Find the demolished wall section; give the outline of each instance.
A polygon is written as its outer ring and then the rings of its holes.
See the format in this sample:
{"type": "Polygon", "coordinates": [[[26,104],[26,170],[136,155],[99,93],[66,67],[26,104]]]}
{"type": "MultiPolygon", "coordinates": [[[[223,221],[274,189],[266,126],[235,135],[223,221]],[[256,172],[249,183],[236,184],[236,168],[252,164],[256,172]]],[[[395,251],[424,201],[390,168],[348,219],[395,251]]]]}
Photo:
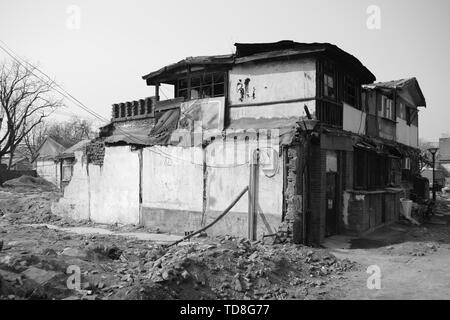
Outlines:
{"type": "Polygon", "coordinates": [[[76,160],[74,165],[72,178],[64,190],[64,197],[52,205],[52,212],[57,215],[68,216],[77,220],[90,220],[100,223],[112,223],[135,224],[139,223],[139,161],[137,151],[132,152],[130,146],[119,146],[105,149],[104,165],[100,166],[92,163],[88,163],[86,154],[82,151],[75,151],[76,160]]]}

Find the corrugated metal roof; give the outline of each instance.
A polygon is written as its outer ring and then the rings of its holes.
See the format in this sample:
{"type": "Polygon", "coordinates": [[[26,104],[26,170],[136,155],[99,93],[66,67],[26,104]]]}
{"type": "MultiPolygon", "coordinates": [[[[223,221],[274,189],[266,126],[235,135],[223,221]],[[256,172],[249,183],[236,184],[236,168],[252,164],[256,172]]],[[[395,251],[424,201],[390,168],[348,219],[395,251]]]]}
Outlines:
{"type": "Polygon", "coordinates": [[[363,88],[371,90],[379,90],[388,94],[396,90],[400,96],[413,105],[422,107],[426,107],[426,103],[425,98],[420,87],[416,78],[412,77],[413,78],[408,78],[384,82],[380,82],[363,86],[363,88]]]}
{"type": "Polygon", "coordinates": [[[154,78],[162,75],[168,72],[181,68],[189,66],[202,65],[231,65],[234,61],[234,54],[228,54],[226,55],[200,56],[192,57],[188,57],[175,63],[166,66],[158,70],[143,76],[142,78],[149,81],[154,78]]]}

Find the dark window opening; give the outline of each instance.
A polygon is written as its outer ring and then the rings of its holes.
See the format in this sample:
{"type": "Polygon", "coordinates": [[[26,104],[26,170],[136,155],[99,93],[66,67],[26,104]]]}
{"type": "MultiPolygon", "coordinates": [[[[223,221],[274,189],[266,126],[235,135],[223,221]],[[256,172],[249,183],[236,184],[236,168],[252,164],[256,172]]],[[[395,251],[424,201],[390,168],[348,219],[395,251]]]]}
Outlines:
{"type": "Polygon", "coordinates": [[[115,105],[114,108],[114,118],[119,118],[120,116],[120,110],[119,105],[115,105]]]}
{"type": "Polygon", "coordinates": [[[324,75],[324,94],[326,97],[334,99],[335,97],[335,83],[334,76],[330,74],[326,73],[324,75]]]}
{"type": "Polygon", "coordinates": [[[357,87],[355,83],[350,77],[345,77],[345,82],[344,101],[354,107],[359,109],[359,107],[357,104],[357,91],[358,93],[357,87]]]}
{"type": "Polygon", "coordinates": [[[390,164],[391,160],[387,155],[377,153],[372,151],[368,151],[360,149],[355,149],[354,154],[354,188],[357,189],[368,190],[380,188],[384,188],[390,185],[392,179],[390,170],[391,166],[390,164]]]}
{"type": "Polygon", "coordinates": [[[125,104],[121,104],[120,107],[120,115],[121,117],[125,117],[126,115],[126,108],[125,104]]]}

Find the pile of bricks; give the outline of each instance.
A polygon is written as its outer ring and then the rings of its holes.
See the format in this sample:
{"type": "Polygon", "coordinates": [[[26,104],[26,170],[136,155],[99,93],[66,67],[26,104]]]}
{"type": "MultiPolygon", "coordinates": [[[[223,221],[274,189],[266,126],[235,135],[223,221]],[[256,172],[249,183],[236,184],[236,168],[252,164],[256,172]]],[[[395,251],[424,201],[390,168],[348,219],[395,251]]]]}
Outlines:
{"type": "Polygon", "coordinates": [[[104,141],[93,141],[87,145],[86,150],[88,163],[89,163],[102,166],[103,164],[105,153],[105,146],[103,142],[104,141]]]}

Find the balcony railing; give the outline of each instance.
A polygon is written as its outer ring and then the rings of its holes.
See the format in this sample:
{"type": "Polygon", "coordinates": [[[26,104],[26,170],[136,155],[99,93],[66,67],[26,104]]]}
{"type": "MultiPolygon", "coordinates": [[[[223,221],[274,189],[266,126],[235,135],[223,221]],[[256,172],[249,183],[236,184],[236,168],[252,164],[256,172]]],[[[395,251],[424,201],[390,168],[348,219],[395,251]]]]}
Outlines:
{"type": "Polygon", "coordinates": [[[318,100],[316,106],[316,116],[319,121],[325,124],[337,127],[342,128],[343,124],[343,108],[342,106],[328,101],[318,100]]]}

